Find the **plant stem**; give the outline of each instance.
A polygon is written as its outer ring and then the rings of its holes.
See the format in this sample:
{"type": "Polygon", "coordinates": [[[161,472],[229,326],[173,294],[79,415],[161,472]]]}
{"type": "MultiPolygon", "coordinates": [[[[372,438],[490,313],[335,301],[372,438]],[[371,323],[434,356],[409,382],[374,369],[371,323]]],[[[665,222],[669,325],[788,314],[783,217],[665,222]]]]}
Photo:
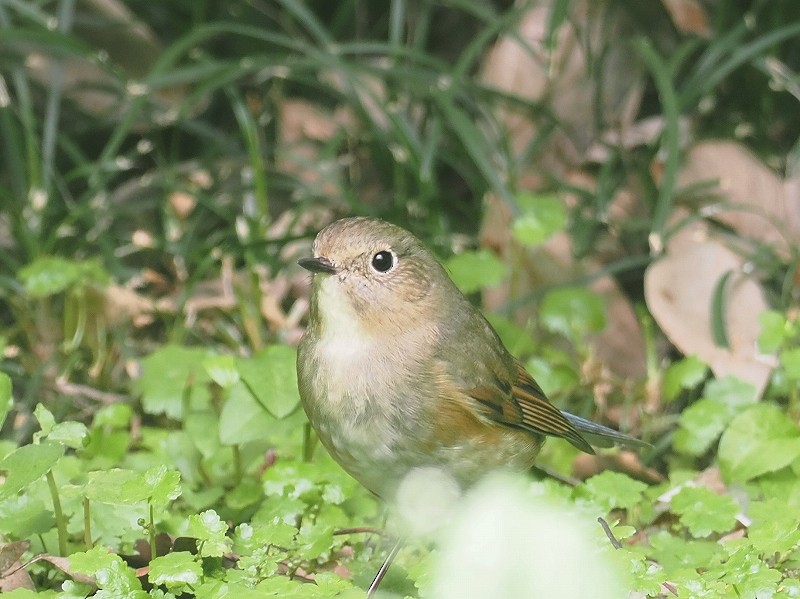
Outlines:
{"type": "Polygon", "coordinates": [[[90,501],[88,497],[84,497],[83,502],[84,524],[84,543],[87,551],[93,548],[93,544],[91,530],[91,520],[90,501]]]}
{"type": "Polygon", "coordinates": [[[154,507],[152,502],[148,502],[149,512],[149,523],[148,530],[151,554],[151,560],[157,558],[157,552],[156,537],[154,521],[154,507]]]}
{"type": "Polygon", "coordinates": [[[52,470],[47,472],[46,477],[51,495],[56,523],[59,547],[59,556],[67,556],[67,537],[66,524],[60,501],[54,476],[52,470]]]}
{"type": "Polygon", "coordinates": [[[242,471],[241,454],[239,445],[232,445],[233,457],[233,462],[234,468],[236,485],[240,483],[242,479],[242,471]]]}

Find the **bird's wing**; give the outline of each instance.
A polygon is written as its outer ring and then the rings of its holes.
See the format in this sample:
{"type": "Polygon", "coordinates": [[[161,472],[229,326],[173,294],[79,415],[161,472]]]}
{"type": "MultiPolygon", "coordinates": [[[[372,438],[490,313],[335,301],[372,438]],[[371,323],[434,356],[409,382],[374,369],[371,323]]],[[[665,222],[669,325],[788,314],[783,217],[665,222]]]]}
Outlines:
{"type": "Polygon", "coordinates": [[[528,430],[535,433],[563,438],[581,450],[590,454],[594,453],[592,447],[581,435],[566,416],[549,401],[540,387],[526,370],[515,360],[509,381],[497,375],[492,382],[470,389],[467,393],[476,403],[483,416],[500,424],[516,428],[528,430]]]}

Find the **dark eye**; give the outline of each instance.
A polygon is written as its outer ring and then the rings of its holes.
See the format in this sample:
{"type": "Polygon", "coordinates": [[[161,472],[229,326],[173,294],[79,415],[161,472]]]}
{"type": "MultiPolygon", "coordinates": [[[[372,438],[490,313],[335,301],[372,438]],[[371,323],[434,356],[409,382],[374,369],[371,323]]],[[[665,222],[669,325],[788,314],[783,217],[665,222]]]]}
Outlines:
{"type": "Polygon", "coordinates": [[[371,264],[376,271],[383,273],[388,272],[395,265],[395,256],[389,251],[380,251],[373,256],[371,264]]]}

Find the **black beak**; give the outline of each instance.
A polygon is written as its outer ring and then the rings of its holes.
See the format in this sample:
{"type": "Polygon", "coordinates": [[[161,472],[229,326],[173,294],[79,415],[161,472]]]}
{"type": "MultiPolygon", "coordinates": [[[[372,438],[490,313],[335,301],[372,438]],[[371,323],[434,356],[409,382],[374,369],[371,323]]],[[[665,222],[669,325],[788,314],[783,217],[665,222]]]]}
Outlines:
{"type": "Polygon", "coordinates": [[[337,271],[336,267],[325,257],[321,257],[317,258],[313,257],[306,257],[298,260],[298,264],[305,269],[313,273],[320,273],[335,274],[337,271]]]}

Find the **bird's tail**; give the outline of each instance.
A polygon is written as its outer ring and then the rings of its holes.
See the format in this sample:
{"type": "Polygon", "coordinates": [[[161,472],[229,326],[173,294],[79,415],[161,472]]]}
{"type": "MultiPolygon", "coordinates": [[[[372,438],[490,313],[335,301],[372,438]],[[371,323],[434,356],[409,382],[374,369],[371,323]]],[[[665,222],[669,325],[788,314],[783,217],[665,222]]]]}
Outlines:
{"type": "Polygon", "coordinates": [[[645,442],[620,432],[562,410],[562,413],[582,436],[592,445],[598,447],[610,447],[617,443],[631,448],[646,448],[652,446],[645,442]]]}

